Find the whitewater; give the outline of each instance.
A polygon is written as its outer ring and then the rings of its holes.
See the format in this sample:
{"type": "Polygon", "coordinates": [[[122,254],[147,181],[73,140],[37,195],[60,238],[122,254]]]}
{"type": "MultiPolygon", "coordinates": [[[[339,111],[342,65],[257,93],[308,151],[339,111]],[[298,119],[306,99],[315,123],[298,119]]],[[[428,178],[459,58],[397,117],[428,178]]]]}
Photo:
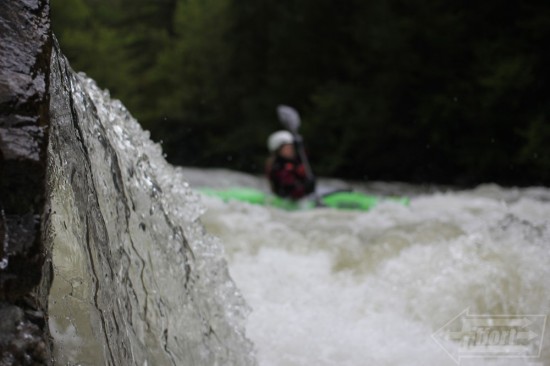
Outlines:
{"type": "Polygon", "coordinates": [[[244,186],[267,190],[264,178],[231,171],[175,167],[165,162],[160,146],[153,143],[125,108],[83,74],[74,74],[60,61],[54,72],[52,108],[57,125],[52,128],[48,162],[51,167],[48,184],[51,194],[54,283],[49,297],[50,328],[54,341],[56,364],[72,365],[126,364],[149,365],[244,365],[280,366],[367,365],[550,365],[550,340],[544,333],[550,306],[549,276],[550,250],[550,188],[503,188],[490,183],[467,191],[440,187],[427,188],[402,184],[345,182],[334,179],[321,180],[327,186],[349,186],[366,193],[408,195],[411,199],[408,207],[388,201],[367,212],[320,209],[293,212],[202,196],[198,188],[244,186]]]}
{"type": "MultiPolygon", "coordinates": [[[[260,365],[454,365],[456,361],[463,365],[541,365],[550,363],[549,337],[544,338],[544,318],[549,311],[550,237],[548,222],[550,215],[550,191],[546,188],[503,188],[491,183],[469,190],[411,186],[387,183],[352,184],[355,189],[372,194],[407,194],[412,198],[409,206],[387,202],[368,212],[342,211],[327,209],[293,212],[235,202],[226,203],[211,197],[202,197],[206,210],[201,219],[207,230],[222,239],[232,276],[253,310],[247,322],[247,335],[255,342],[260,365]],[[468,314],[488,315],[491,319],[503,315],[542,315],[532,319],[531,329],[540,337],[532,340],[529,351],[518,353],[504,347],[499,355],[475,354],[457,350],[457,341],[447,340],[438,331],[466,310],[468,314]]],[[[245,184],[257,188],[268,189],[262,178],[228,171],[187,169],[185,174],[191,185],[225,187],[245,184]]],[[[346,182],[332,180],[321,183],[336,186],[345,186],[346,182]]],[[[460,316],[451,326],[460,327],[460,316]]]]}

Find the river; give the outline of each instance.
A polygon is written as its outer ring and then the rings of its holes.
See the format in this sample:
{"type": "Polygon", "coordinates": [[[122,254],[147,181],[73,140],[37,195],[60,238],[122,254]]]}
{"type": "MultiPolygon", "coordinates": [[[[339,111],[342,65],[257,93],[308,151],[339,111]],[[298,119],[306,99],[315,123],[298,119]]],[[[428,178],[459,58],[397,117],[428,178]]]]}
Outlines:
{"type": "Polygon", "coordinates": [[[537,365],[550,364],[550,337],[543,337],[550,306],[550,227],[550,190],[546,188],[504,188],[490,184],[467,190],[386,183],[348,183],[333,179],[322,181],[326,185],[349,185],[369,193],[409,195],[409,206],[387,202],[368,212],[321,209],[292,212],[235,202],[228,203],[198,194],[197,187],[245,186],[266,189],[264,179],[236,172],[174,167],[165,162],[161,150],[122,105],[83,74],[73,74],[61,57],[54,54],[52,77],[52,127],[48,161],[53,249],[54,282],[50,296],[50,327],[54,340],[57,365],[260,365],[264,366],[381,365],[537,365]]]}
{"type": "MultiPolygon", "coordinates": [[[[550,227],[550,190],[546,188],[505,188],[490,184],[467,190],[376,182],[367,184],[352,183],[355,189],[369,193],[406,194],[412,198],[409,207],[387,202],[369,212],[341,211],[322,209],[299,212],[289,212],[235,202],[225,203],[215,198],[203,197],[206,212],[201,219],[208,231],[222,239],[231,274],[253,310],[247,322],[247,334],[257,346],[259,363],[264,366],[287,365],[455,365],[455,360],[464,365],[541,365],[550,363],[549,337],[541,344],[545,318],[550,308],[550,294],[547,279],[550,274],[550,227]],[[502,333],[514,328],[496,326],[502,319],[512,321],[522,315],[539,315],[530,318],[531,342],[516,343],[495,334],[495,329],[502,333]],[[493,327],[475,329],[470,348],[462,347],[463,337],[447,339],[447,327],[461,331],[468,319],[493,321],[493,327]],[[518,351],[513,344],[523,344],[525,349],[518,351]]],[[[191,185],[225,187],[243,185],[266,189],[266,183],[260,178],[231,171],[186,169],[185,175],[191,185]]],[[[341,187],[346,182],[331,180],[321,183],[341,187]]]]}

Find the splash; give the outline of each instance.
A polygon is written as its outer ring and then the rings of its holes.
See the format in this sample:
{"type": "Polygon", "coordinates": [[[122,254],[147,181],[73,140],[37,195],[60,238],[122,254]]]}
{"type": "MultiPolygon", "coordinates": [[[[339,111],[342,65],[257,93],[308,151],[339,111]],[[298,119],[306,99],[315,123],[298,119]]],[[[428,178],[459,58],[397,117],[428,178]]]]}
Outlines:
{"type": "Polygon", "coordinates": [[[248,309],[238,290],[228,274],[222,246],[216,239],[206,233],[198,220],[203,210],[196,194],[190,190],[182,172],[166,163],[159,146],[153,143],[119,101],[111,100],[107,91],[100,90],[94,82],[83,74],[74,74],[56,48],[52,57],[51,96],[52,125],[48,162],[50,169],[48,184],[52,214],[49,231],[53,242],[54,281],[50,296],[50,325],[55,345],[55,356],[57,364],[181,365],[255,365],[253,347],[244,334],[244,322],[248,309]]]}
{"type": "MultiPolygon", "coordinates": [[[[226,245],[231,273],[253,310],[246,330],[258,349],[258,359],[261,365],[358,365],[456,365],[455,360],[464,365],[540,365],[550,363],[550,340],[541,323],[530,325],[531,344],[519,353],[510,347],[498,357],[466,350],[460,350],[462,340],[433,339],[446,324],[461,327],[453,322],[467,308],[470,315],[508,315],[512,317],[526,314],[548,316],[550,309],[550,288],[546,280],[550,275],[550,226],[550,190],[544,188],[506,189],[493,185],[482,186],[474,190],[429,192],[401,185],[356,186],[371,194],[374,189],[411,194],[410,207],[386,203],[368,212],[349,212],[324,209],[292,213],[234,202],[224,203],[212,197],[203,197],[207,210],[202,220],[208,230],[221,238],[226,245]]],[[[205,181],[211,172],[189,170],[191,183],[205,181]]]]}

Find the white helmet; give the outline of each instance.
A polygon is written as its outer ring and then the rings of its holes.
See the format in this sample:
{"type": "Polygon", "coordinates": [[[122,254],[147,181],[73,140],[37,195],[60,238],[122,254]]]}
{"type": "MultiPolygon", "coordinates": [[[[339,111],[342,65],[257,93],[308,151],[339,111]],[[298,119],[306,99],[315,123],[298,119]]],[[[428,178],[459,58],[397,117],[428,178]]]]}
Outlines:
{"type": "Polygon", "coordinates": [[[281,130],[274,133],[269,136],[267,145],[269,150],[269,151],[274,152],[279,149],[282,145],[289,144],[293,143],[294,141],[293,135],[289,132],[285,130],[281,130]]]}

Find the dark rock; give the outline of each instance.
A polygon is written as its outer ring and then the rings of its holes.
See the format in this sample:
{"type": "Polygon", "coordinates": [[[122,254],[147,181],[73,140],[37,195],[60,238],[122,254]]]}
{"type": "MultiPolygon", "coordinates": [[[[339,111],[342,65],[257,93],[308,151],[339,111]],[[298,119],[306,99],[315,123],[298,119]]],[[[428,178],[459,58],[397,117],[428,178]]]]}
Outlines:
{"type": "Polygon", "coordinates": [[[44,317],[41,312],[29,315],[29,311],[24,311],[21,307],[14,305],[0,302],[0,365],[43,365],[49,357],[49,346],[43,337],[44,328],[29,319],[38,317],[43,319],[44,317]]]}
{"type": "Polygon", "coordinates": [[[40,280],[45,254],[41,241],[40,220],[44,206],[47,132],[49,108],[48,83],[52,39],[49,20],[49,5],[47,0],[27,0],[23,1],[0,1],[0,85],[0,207],[1,211],[0,262],[0,300],[14,300],[28,293],[40,280]]]}
{"type": "Polygon", "coordinates": [[[47,290],[51,276],[42,227],[44,217],[46,161],[49,115],[49,81],[52,40],[50,25],[48,0],[1,0],[0,5],[0,252],[0,365],[50,365],[50,345],[46,318],[47,290]]]}

